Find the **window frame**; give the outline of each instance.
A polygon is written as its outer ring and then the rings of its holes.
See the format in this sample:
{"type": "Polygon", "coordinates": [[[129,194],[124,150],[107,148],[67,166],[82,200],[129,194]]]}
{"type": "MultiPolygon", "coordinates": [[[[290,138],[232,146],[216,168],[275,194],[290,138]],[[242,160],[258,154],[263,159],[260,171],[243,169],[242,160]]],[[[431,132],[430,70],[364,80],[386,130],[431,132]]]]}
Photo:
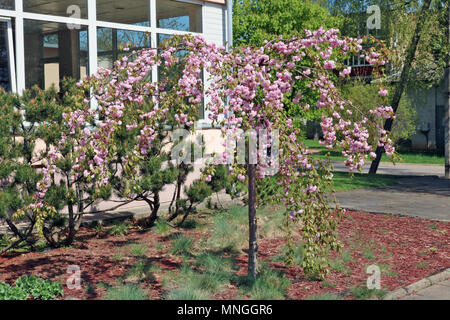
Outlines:
{"type": "MultiPolygon", "coordinates": [[[[122,30],[146,32],[150,34],[151,46],[156,47],[158,34],[181,35],[199,35],[203,33],[157,28],[156,7],[156,0],[148,0],[150,4],[149,9],[150,26],[140,26],[118,23],[97,20],[97,0],[86,0],[87,4],[87,18],[73,18],[65,16],[60,16],[26,12],[23,9],[23,0],[15,0],[15,10],[5,9],[0,9],[0,18],[9,18],[15,20],[15,58],[16,88],[18,92],[22,92],[25,88],[25,79],[26,75],[25,70],[24,39],[24,20],[32,20],[52,22],[66,24],[75,24],[86,26],[88,30],[88,38],[89,74],[91,75],[96,73],[98,69],[97,36],[97,28],[108,28],[122,30]]],[[[204,32],[204,2],[193,0],[177,0],[177,1],[201,5],[202,7],[202,29],[204,32]]],[[[157,81],[157,71],[153,70],[152,80],[157,81]]]]}
{"type": "Polygon", "coordinates": [[[16,65],[15,60],[15,54],[14,56],[15,48],[14,43],[12,23],[11,18],[7,17],[4,17],[0,16],[0,22],[2,23],[6,23],[7,29],[6,34],[7,32],[7,43],[8,59],[8,63],[10,87],[11,92],[16,93],[17,91],[16,65]]]}

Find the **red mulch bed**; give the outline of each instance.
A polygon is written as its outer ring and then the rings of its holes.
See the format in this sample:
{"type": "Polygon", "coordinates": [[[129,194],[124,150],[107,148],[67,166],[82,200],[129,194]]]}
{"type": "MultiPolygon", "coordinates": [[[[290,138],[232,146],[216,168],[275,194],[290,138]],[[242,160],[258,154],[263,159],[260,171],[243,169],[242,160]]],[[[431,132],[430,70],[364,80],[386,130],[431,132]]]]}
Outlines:
{"type": "MultiPolygon", "coordinates": [[[[340,272],[332,270],[325,283],[306,279],[300,268],[287,269],[280,263],[272,262],[273,258],[281,253],[281,248],[284,243],[284,239],[265,239],[260,241],[260,259],[268,263],[271,267],[285,271],[292,283],[288,290],[289,299],[302,299],[315,295],[326,293],[336,293],[351,300],[350,288],[367,283],[366,267],[373,264],[389,266],[388,272],[382,271],[381,286],[387,291],[411,284],[425,277],[450,267],[450,223],[430,221],[421,219],[378,214],[350,212],[339,226],[339,237],[345,250],[351,251],[352,259],[344,264],[349,272],[340,272]],[[368,255],[366,247],[370,247],[373,258],[368,255]]],[[[43,252],[13,253],[0,257],[0,281],[11,283],[20,276],[33,275],[63,283],[66,297],[85,299],[105,299],[105,290],[97,287],[100,282],[115,285],[118,277],[125,274],[137,262],[137,258],[124,255],[121,260],[113,259],[121,247],[133,242],[145,243],[148,248],[146,256],[164,272],[177,270],[181,264],[181,258],[168,254],[171,240],[167,237],[160,236],[151,231],[143,232],[134,227],[128,235],[97,237],[93,229],[83,228],[79,233],[73,248],[62,248],[43,252]],[[66,273],[68,265],[80,265],[82,272],[82,290],[69,290],[64,284],[70,275],[66,273]],[[89,294],[85,288],[92,286],[95,290],[89,294]]],[[[152,280],[141,284],[152,299],[162,299],[164,294],[160,276],[156,275],[152,280]]],[[[222,299],[233,299],[238,292],[236,288],[230,285],[224,292],[218,293],[213,298],[222,299]]],[[[207,236],[207,232],[195,230],[182,230],[185,235],[199,239],[207,236]]],[[[235,262],[241,267],[238,274],[245,274],[247,266],[245,252],[235,262]]],[[[341,254],[333,253],[333,258],[341,257],[341,254]]]]}

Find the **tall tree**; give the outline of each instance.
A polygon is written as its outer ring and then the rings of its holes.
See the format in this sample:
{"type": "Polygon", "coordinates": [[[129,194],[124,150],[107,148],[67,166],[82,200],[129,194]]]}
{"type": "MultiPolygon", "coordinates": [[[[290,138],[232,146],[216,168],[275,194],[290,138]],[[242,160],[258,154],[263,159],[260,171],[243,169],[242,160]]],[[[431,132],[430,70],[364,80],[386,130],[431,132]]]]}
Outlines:
{"type": "Polygon", "coordinates": [[[326,8],[321,7],[321,3],[313,3],[313,1],[307,0],[234,0],[233,28],[234,42],[234,46],[245,45],[262,45],[264,41],[273,39],[279,36],[288,37],[299,34],[306,29],[315,30],[322,26],[324,29],[335,28],[341,28],[343,20],[341,16],[331,16],[326,8]]]}
{"type": "MultiPolygon", "coordinates": [[[[421,34],[426,22],[427,14],[431,7],[432,0],[425,0],[416,26],[414,35],[408,48],[407,54],[401,75],[398,83],[395,90],[391,105],[395,114],[399,106],[401,98],[405,90],[406,85],[408,80],[408,76],[415,56],[419,41],[421,37],[421,34]]],[[[369,174],[376,174],[383,154],[384,154],[384,147],[378,147],[376,151],[376,159],[372,162],[369,174]]],[[[395,119],[391,118],[386,120],[384,127],[384,130],[391,132],[394,120],[395,119]]]]}

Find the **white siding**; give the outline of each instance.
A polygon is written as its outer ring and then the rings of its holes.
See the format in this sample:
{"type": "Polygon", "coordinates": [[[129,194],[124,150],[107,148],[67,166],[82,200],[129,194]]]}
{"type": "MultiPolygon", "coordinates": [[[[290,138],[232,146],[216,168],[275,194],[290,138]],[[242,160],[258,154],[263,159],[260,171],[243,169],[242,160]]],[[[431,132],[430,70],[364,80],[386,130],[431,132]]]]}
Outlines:
{"type": "MultiPolygon", "coordinates": [[[[205,3],[203,7],[203,34],[205,38],[208,43],[214,43],[221,46],[226,46],[226,29],[227,13],[226,6],[222,5],[215,4],[209,3],[205,3]]],[[[208,111],[205,111],[205,119],[198,122],[198,125],[203,128],[211,128],[211,122],[208,117],[209,113],[208,111]]],[[[205,81],[208,77],[208,74],[205,74],[205,81]]],[[[206,88],[208,85],[208,81],[206,81],[205,86],[206,88]]],[[[205,106],[208,101],[209,100],[205,99],[205,106]]]]}
{"type": "Polygon", "coordinates": [[[203,10],[203,33],[207,41],[210,42],[216,43],[217,45],[221,45],[225,46],[226,42],[226,7],[222,5],[213,4],[209,3],[205,3],[203,10]]]}

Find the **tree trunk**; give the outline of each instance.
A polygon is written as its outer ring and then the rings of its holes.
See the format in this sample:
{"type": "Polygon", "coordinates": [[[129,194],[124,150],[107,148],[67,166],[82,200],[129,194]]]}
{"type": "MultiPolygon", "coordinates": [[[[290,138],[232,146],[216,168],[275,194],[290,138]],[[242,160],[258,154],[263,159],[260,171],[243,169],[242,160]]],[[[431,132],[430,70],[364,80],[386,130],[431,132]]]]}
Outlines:
{"type": "Polygon", "coordinates": [[[156,193],[154,196],[153,203],[151,206],[149,202],[152,212],[151,215],[148,220],[148,226],[153,226],[158,218],[158,212],[160,208],[160,198],[159,193],[156,193]]]}
{"type": "MultiPolygon", "coordinates": [[[[412,62],[413,62],[417,48],[418,43],[420,39],[421,33],[425,23],[427,10],[428,11],[431,5],[431,0],[424,0],[424,2],[414,34],[410,45],[408,49],[406,58],[399,83],[397,85],[391,105],[395,113],[397,112],[401,98],[404,92],[412,62]]],[[[376,159],[372,162],[369,174],[376,174],[384,151],[384,147],[377,147],[376,154],[376,159]]],[[[393,121],[395,121],[391,118],[386,120],[384,127],[384,131],[385,130],[390,132],[392,129],[393,121]]]]}
{"type": "Polygon", "coordinates": [[[248,175],[249,181],[248,185],[249,199],[248,203],[249,207],[249,242],[248,265],[248,276],[256,279],[257,273],[257,254],[258,250],[257,235],[257,228],[256,205],[256,164],[248,164],[248,175]]]}
{"type": "Polygon", "coordinates": [[[65,244],[68,246],[72,244],[73,243],[76,231],[75,220],[74,209],[72,204],[70,204],[68,205],[69,217],[68,234],[66,240],[65,239],[65,244]]]}

